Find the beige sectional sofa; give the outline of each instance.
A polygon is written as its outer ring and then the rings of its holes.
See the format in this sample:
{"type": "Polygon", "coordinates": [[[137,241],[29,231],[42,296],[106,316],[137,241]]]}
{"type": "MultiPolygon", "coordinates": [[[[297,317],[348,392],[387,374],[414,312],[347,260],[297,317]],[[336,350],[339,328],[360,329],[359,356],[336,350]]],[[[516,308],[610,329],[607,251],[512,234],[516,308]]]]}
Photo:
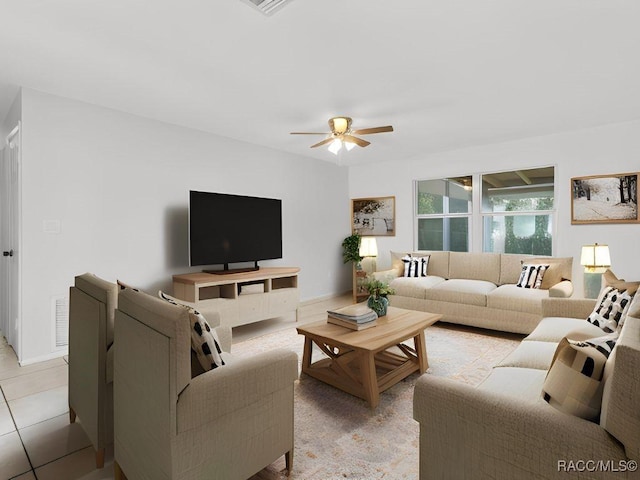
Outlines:
{"type": "Polygon", "coordinates": [[[476,388],[442,377],[424,375],[417,380],[414,396],[414,417],[420,424],[420,480],[449,478],[464,479],[550,479],[554,478],[623,479],[640,478],[637,467],[640,456],[640,299],[636,298],[632,304],[615,347],[604,367],[602,406],[599,422],[586,420],[560,411],[545,402],[542,396],[543,384],[558,344],[566,336],[582,335],[586,338],[601,336],[603,331],[585,320],[595,305],[594,299],[542,299],[544,318],[516,350],[495,367],[490,375],[476,388]]]}
{"type": "Polygon", "coordinates": [[[427,276],[415,278],[403,277],[404,265],[400,259],[409,253],[391,252],[392,269],[374,274],[378,278],[388,282],[396,293],[389,297],[391,306],[443,314],[443,321],[509,332],[528,334],[537,326],[542,317],[542,300],[551,297],[569,297],[574,293],[571,281],[573,258],[539,257],[512,254],[423,251],[411,252],[411,256],[429,256],[427,276]],[[551,266],[545,273],[541,287],[537,289],[516,287],[524,262],[529,263],[547,263],[551,266]]]}

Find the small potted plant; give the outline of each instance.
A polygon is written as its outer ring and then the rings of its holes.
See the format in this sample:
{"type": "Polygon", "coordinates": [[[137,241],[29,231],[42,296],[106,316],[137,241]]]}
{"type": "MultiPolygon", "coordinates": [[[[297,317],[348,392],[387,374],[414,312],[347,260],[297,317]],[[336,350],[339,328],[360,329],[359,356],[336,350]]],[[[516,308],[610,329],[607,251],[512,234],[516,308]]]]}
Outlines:
{"type": "Polygon", "coordinates": [[[373,310],[374,310],[379,317],[386,315],[389,302],[387,296],[395,293],[393,289],[389,287],[388,283],[372,278],[366,282],[365,287],[369,294],[369,297],[366,304],[373,310]]]}

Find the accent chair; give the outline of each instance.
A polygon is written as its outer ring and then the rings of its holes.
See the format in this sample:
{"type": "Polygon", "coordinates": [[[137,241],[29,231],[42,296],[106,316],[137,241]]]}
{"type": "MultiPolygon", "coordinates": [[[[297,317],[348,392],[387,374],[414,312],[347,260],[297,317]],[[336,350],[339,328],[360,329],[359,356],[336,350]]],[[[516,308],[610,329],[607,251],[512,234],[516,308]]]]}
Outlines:
{"type": "Polygon", "coordinates": [[[190,318],[188,309],[132,289],[120,290],[115,322],[114,403],[115,411],[114,471],[116,479],[206,479],[245,480],[285,454],[286,468],[291,472],[293,455],[293,387],[298,375],[298,361],[296,353],[286,350],[276,350],[241,359],[229,355],[230,336],[218,327],[224,365],[192,377],[190,318]]]}

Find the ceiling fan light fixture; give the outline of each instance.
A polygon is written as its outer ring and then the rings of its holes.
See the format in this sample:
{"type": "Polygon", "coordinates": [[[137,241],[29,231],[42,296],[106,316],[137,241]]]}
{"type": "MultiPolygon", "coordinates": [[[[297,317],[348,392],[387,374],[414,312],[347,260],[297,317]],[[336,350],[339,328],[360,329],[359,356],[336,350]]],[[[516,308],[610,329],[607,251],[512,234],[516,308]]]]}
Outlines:
{"type": "Polygon", "coordinates": [[[347,151],[351,151],[356,145],[353,143],[348,141],[344,141],[344,147],[345,147],[347,151]]]}
{"type": "Polygon", "coordinates": [[[351,122],[351,118],[347,117],[334,117],[329,120],[329,125],[332,131],[336,134],[343,134],[347,132],[350,128],[351,122]]]}
{"type": "Polygon", "coordinates": [[[342,143],[341,139],[337,138],[336,137],[329,145],[328,150],[335,155],[339,155],[338,154],[342,147],[342,143]]]}

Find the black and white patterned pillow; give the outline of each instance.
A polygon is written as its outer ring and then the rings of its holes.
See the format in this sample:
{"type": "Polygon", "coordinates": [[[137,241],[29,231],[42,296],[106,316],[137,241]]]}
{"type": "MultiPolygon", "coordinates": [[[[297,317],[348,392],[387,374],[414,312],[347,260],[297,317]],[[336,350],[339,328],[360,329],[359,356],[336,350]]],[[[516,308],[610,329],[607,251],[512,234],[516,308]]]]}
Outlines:
{"type": "Polygon", "coordinates": [[[572,343],[578,346],[583,347],[590,346],[597,349],[601,353],[607,358],[610,356],[617,341],[619,337],[619,331],[615,331],[606,335],[577,342],[577,341],[568,340],[572,343]]]}
{"type": "Polygon", "coordinates": [[[401,259],[404,265],[404,277],[426,277],[427,273],[429,257],[428,256],[422,257],[414,257],[407,255],[401,259]]]}
{"type": "Polygon", "coordinates": [[[520,276],[516,286],[522,288],[539,289],[543,280],[544,274],[549,267],[549,264],[523,264],[520,276]]]}
{"type": "Polygon", "coordinates": [[[602,398],[602,382],[607,356],[594,346],[581,342],[576,342],[569,340],[565,337],[558,345],[553,361],[543,384],[542,395],[543,399],[556,409],[588,420],[596,421],[600,413],[602,398]]]}
{"type": "Polygon", "coordinates": [[[222,352],[219,339],[214,329],[211,328],[203,315],[192,307],[180,303],[160,290],[158,294],[161,298],[171,303],[188,309],[189,313],[191,338],[191,348],[196,354],[198,360],[204,370],[207,371],[226,365],[221,356],[222,352]]]}
{"type": "Polygon", "coordinates": [[[621,328],[632,300],[634,296],[625,291],[621,291],[612,287],[605,287],[599,297],[599,301],[593,311],[587,319],[587,321],[600,328],[607,333],[615,332],[621,328]]]}

